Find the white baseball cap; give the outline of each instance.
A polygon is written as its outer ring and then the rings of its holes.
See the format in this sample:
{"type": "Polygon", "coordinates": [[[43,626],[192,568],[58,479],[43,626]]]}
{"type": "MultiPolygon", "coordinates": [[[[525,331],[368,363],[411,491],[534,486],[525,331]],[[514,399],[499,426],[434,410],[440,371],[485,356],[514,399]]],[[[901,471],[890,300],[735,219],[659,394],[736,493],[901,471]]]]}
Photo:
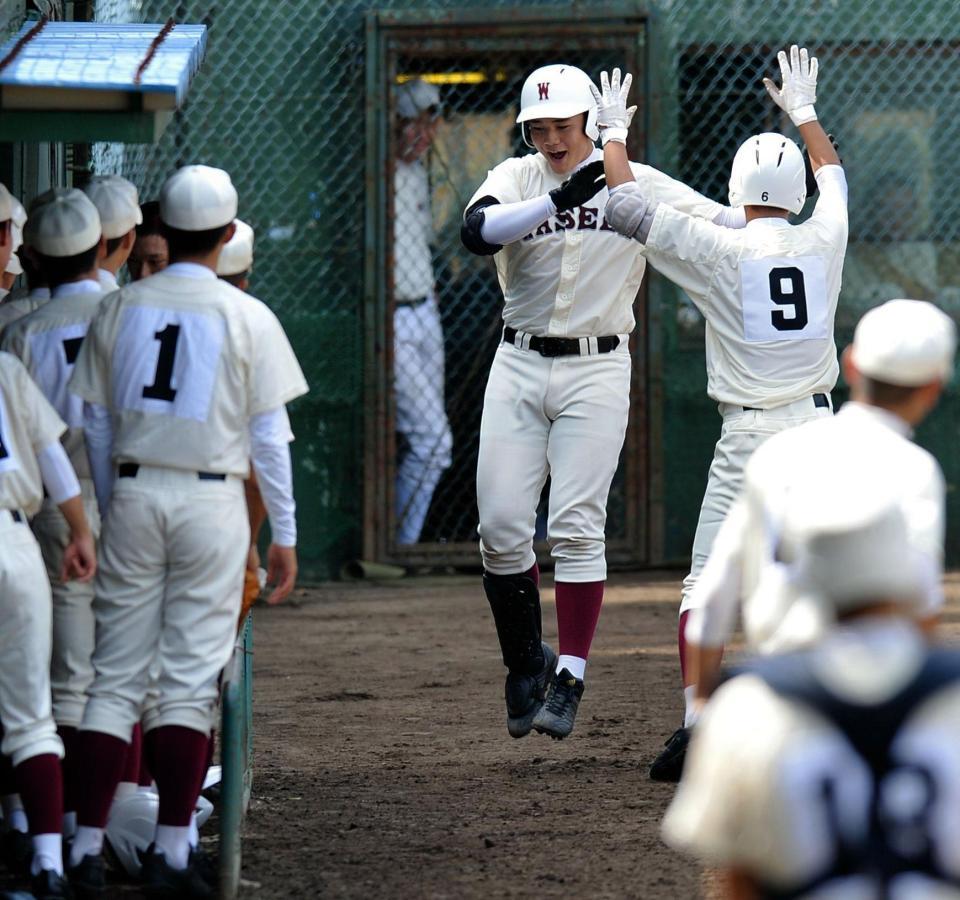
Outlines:
{"type": "Polygon", "coordinates": [[[11,216],[12,250],[9,260],[5,268],[5,272],[17,276],[24,272],[17,252],[23,243],[23,227],[27,219],[27,214],[22,204],[16,198],[12,198],[13,207],[11,216]]]}
{"type": "Polygon", "coordinates": [[[100,175],[92,178],[84,188],[84,192],[96,206],[100,216],[104,238],[111,239],[122,237],[143,221],[137,189],[130,181],[118,175],[100,175]]]}
{"type": "Polygon", "coordinates": [[[0,182],[0,222],[4,222],[10,220],[13,214],[13,209],[14,199],[4,185],[0,182]]]}
{"type": "Polygon", "coordinates": [[[101,237],[101,225],[98,211],[92,201],[79,189],[54,188],[40,195],[31,202],[23,235],[24,243],[42,254],[52,257],[69,257],[85,252],[97,244],[101,237]]]}
{"type": "Polygon", "coordinates": [[[252,228],[246,223],[239,219],[234,219],[236,230],[234,235],[222,248],[217,265],[217,274],[223,276],[239,275],[252,269],[253,263],[254,233],[252,228]]]}
{"type": "Polygon", "coordinates": [[[180,169],[166,180],[161,190],[159,199],[160,217],[165,224],[182,231],[204,231],[222,227],[231,223],[236,216],[238,207],[238,195],[227,172],[221,169],[200,165],[190,165],[180,169]]]}
{"type": "Polygon", "coordinates": [[[439,90],[436,86],[419,78],[404,82],[396,88],[396,109],[399,116],[405,118],[415,118],[422,112],[434,107],[438,113],[441,105],[439,90]]]}
{"type": "Polygon", "coordinates": [[[956,325],[946,314],[932,303],[906,299],[894,299],[870,310],[861,318],[855,330],[851,353],[853,362],[859,372],[878,381],[908,387],[920,386],[936,381],[949,381],[953,371],[956,346],[956,325]]]}

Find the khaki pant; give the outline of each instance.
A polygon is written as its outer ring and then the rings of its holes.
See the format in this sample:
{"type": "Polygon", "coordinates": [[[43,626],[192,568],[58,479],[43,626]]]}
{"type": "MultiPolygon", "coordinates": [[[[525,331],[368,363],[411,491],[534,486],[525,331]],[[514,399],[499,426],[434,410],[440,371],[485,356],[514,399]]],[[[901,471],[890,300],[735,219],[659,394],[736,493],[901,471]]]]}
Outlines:
{"type": "Polygon", "coordinates": [[[114,735],[127,742],[142,710],[145,731],[174,724],[208,734],[213,725],[219,675],[232,654],[249,542],[249,529],[242,480],[230,476],[225,481],[201,480],[195,472],[141,466],[135,478],[117,478],[103,529],[95,591],[96,639],[93,663],[95,673],[81,728],[114,735]]]}
{"type": "Polygon", "coordinates": [[[26,523],[16,523],[10,511],[0,509],[0,676],[0,714],[4,732],[2,754],[12,757],[14,766],[37,755],[52,753],[62,757],[64,748],[57,734],[52,712],[50,683],[51,629],[51,591],[38,544],[26,523]]]}
{"type": "MultiPolygon", "coordinates": [[[[94,583],[62,582],[59,577],[64,551],[70,540],[69,526],[56,505],[48,497],[31,525],[40,547],[52,589],[53,607],[52,657],[50,674],[54,719],[58,725],[76,727],[80,725],[86,700],[86,692],[93,679],[92,655],[94,649],[95,623],[93,607],[94,583]]],[[[84,510],[95,541],[99,539],[100,523],[93,483],[88,479],[80,479],[84,510]]]]}

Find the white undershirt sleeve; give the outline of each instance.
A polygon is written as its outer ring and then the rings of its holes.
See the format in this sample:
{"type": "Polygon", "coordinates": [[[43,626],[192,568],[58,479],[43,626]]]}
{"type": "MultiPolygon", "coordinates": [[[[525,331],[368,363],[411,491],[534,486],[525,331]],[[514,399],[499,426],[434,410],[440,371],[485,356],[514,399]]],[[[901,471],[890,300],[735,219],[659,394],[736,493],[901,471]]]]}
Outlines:
{"type": "Polygon", "coordinates": [[[548,193],[538,197],[512,203],[496,204],[483,208],[484,220],[481,230],[481,236],[488,244],[503,245],[522,239],[556,212],[556,208],[548,193]]]}
{"type": "Polygon", "coordinates": [[[296,546],[297,533],[292,482],[292,470],[289,444],[293,437],[285,407],[281,406],[250,418],[249,429],[251,444],[251,457],[256,474],[260,492],[269,517],[273,543],[285,547],[296,546]]]}
{"type": "Polygon", "coordinates": [[[38,455],[37,458],[43,483],[48,495],[58,505],[80,494],[80,484],[67,454],[63,446],[58,440],[45,447],[38,455]]]}
{"type": "Polygon", "coordinates": [[[85,402],[83,410],[83,422],[85,442],[101,518],[106,515],[114,482],[114,471],[112,457],[113,433],[110,411],[98,404],[85,402]]]}
{"type": "Polygon", "coordinates": [[[733,207],[722,207],[720,212],[712,219],[713,223],[724,227],[735,229],[745,228],[746,223],[745,209],[741,206],[733,207]]]}

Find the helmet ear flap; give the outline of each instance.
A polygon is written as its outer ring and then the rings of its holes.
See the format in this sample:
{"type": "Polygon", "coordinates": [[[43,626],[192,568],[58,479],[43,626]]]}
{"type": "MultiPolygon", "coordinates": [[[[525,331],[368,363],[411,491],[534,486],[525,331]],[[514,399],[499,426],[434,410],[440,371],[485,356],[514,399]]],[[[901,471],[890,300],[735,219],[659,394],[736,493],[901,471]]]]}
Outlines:
{"type": "Polygon", "coordinates": [[[529,147],[535,149],[535,146],[530,135],[528,122],[521,122],[521,131],[523,142],[529,147]]]}

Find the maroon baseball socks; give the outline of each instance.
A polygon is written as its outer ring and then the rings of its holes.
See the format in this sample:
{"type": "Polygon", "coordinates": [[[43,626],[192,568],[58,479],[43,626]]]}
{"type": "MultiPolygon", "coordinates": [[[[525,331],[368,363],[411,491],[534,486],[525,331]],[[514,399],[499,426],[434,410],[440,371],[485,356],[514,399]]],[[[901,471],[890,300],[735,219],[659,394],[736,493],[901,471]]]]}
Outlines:
{"type": "Polygon", "coordinates": [[[556,609],[558,626],[559,652],[557,671],[568,670],[576,679],[583,680],[587,660],[601,609],[605,581],[575,583],[558,581],[555,585],[556,609]]]}

